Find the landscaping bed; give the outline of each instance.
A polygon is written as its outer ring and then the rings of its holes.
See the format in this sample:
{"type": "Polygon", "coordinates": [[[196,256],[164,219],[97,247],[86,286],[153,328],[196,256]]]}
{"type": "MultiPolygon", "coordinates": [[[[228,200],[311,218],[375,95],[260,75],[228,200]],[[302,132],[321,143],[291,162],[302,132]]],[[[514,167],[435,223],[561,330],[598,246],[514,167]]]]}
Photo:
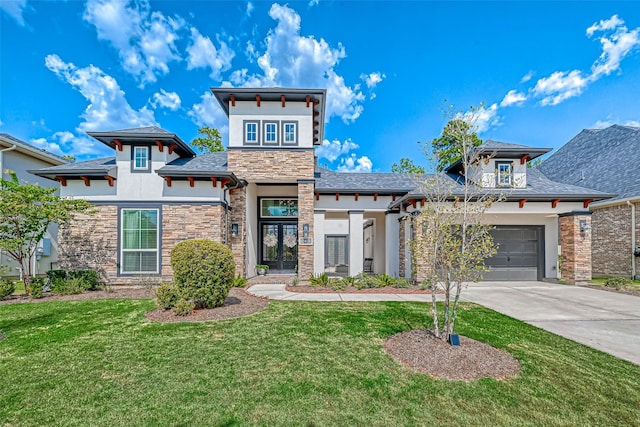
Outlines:
{"type": "Polygon", "coordinates": [[[431,294],[430,290],[421,289],[419,286],[411,286],[408,288],[398,288],[391,286],[376,288],[364,288],[360,289],[354,286],[349,286],[344,289],[335,289],[324,286],[312,286],[301,282],[298,286],[288,285],[286,286],[286,290],[291,292],[310,293],[345,293],[368,294],[431,294]]]}
{"type": "Polygon", "coordinates": [[[0,305],[7,304],[38,302],[63,301],[99,299],[146,299],[155,297],[154,289],[140,287],[122,286],[109,287],[109,290],[100,290],[86,291],[80,294],[62,295],[57,295],[51,292],[44,292],[41,298],[35,299],[29,299],[27,295],[11,295],[0,301],[0,305]]]}

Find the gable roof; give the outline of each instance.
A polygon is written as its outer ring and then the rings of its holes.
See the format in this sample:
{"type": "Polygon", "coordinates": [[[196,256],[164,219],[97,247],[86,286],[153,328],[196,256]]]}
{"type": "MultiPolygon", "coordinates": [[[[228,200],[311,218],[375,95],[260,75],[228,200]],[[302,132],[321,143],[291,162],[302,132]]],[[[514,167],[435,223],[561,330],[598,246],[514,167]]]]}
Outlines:
{"type": "Polygon", "coordinates": [[[618,200],[633,197],[640,197],[640,178],[638,174],[640,166],[640,127],[613,125],[604,129],[586,129],[582,131],[537,167],[550,179],[567,184],[576,185],[618,195],[611,200],[618,200]]]}
{"type": "Polygon", "coordinates": [[[17,150],[21,152],[49,163],[56,165],[64,164],[69,161],[62,157],[28,143],[21,140],[7,133],[0,133],[0,149],[10,148],[11,146],[15,145],[17,150]]]}

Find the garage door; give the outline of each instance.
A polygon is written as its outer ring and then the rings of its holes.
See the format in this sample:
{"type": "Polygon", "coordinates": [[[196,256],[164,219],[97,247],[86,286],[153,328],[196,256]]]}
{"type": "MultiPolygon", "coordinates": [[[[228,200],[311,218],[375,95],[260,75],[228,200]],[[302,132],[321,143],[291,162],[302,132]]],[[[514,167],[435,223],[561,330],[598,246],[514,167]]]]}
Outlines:
{"type": "Polygon", "coordinates": [[[497,226],[491,233],[498,247],[497,254],[487,260],[486,264],[490,267],[490,271],[485,274],[484,280],[542,280],[544,268],[543,244],[542,240],[543,232],[543,226],[497,226]]]}

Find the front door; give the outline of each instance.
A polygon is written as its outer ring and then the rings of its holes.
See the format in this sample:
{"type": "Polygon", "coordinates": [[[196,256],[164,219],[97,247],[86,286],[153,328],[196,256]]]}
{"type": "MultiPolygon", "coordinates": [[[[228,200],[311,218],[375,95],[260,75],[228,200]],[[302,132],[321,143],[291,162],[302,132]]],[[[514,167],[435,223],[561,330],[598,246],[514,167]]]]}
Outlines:
{"type": "Polygon", "coordinates": [[[278,271],[287,270],[292,271],[296,269],[298,253],[297,223],[293,222],[270,223],[262,223],[261,242],[261,259],[260,264],[268,265],[271,271],[278,271]]]}

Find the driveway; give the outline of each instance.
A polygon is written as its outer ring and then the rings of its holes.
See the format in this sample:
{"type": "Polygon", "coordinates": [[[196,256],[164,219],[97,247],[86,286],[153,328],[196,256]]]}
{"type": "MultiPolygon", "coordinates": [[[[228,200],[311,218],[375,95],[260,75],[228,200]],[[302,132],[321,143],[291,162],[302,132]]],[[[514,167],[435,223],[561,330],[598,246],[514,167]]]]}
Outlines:
{"type": "Polygon", "coordinates": [[[631,362],[640,365],[640,297],[581,287],[540,282],[483,282],[470,285],[464,290],[461,298],[487,307],[517,319],[631,362]]]}

